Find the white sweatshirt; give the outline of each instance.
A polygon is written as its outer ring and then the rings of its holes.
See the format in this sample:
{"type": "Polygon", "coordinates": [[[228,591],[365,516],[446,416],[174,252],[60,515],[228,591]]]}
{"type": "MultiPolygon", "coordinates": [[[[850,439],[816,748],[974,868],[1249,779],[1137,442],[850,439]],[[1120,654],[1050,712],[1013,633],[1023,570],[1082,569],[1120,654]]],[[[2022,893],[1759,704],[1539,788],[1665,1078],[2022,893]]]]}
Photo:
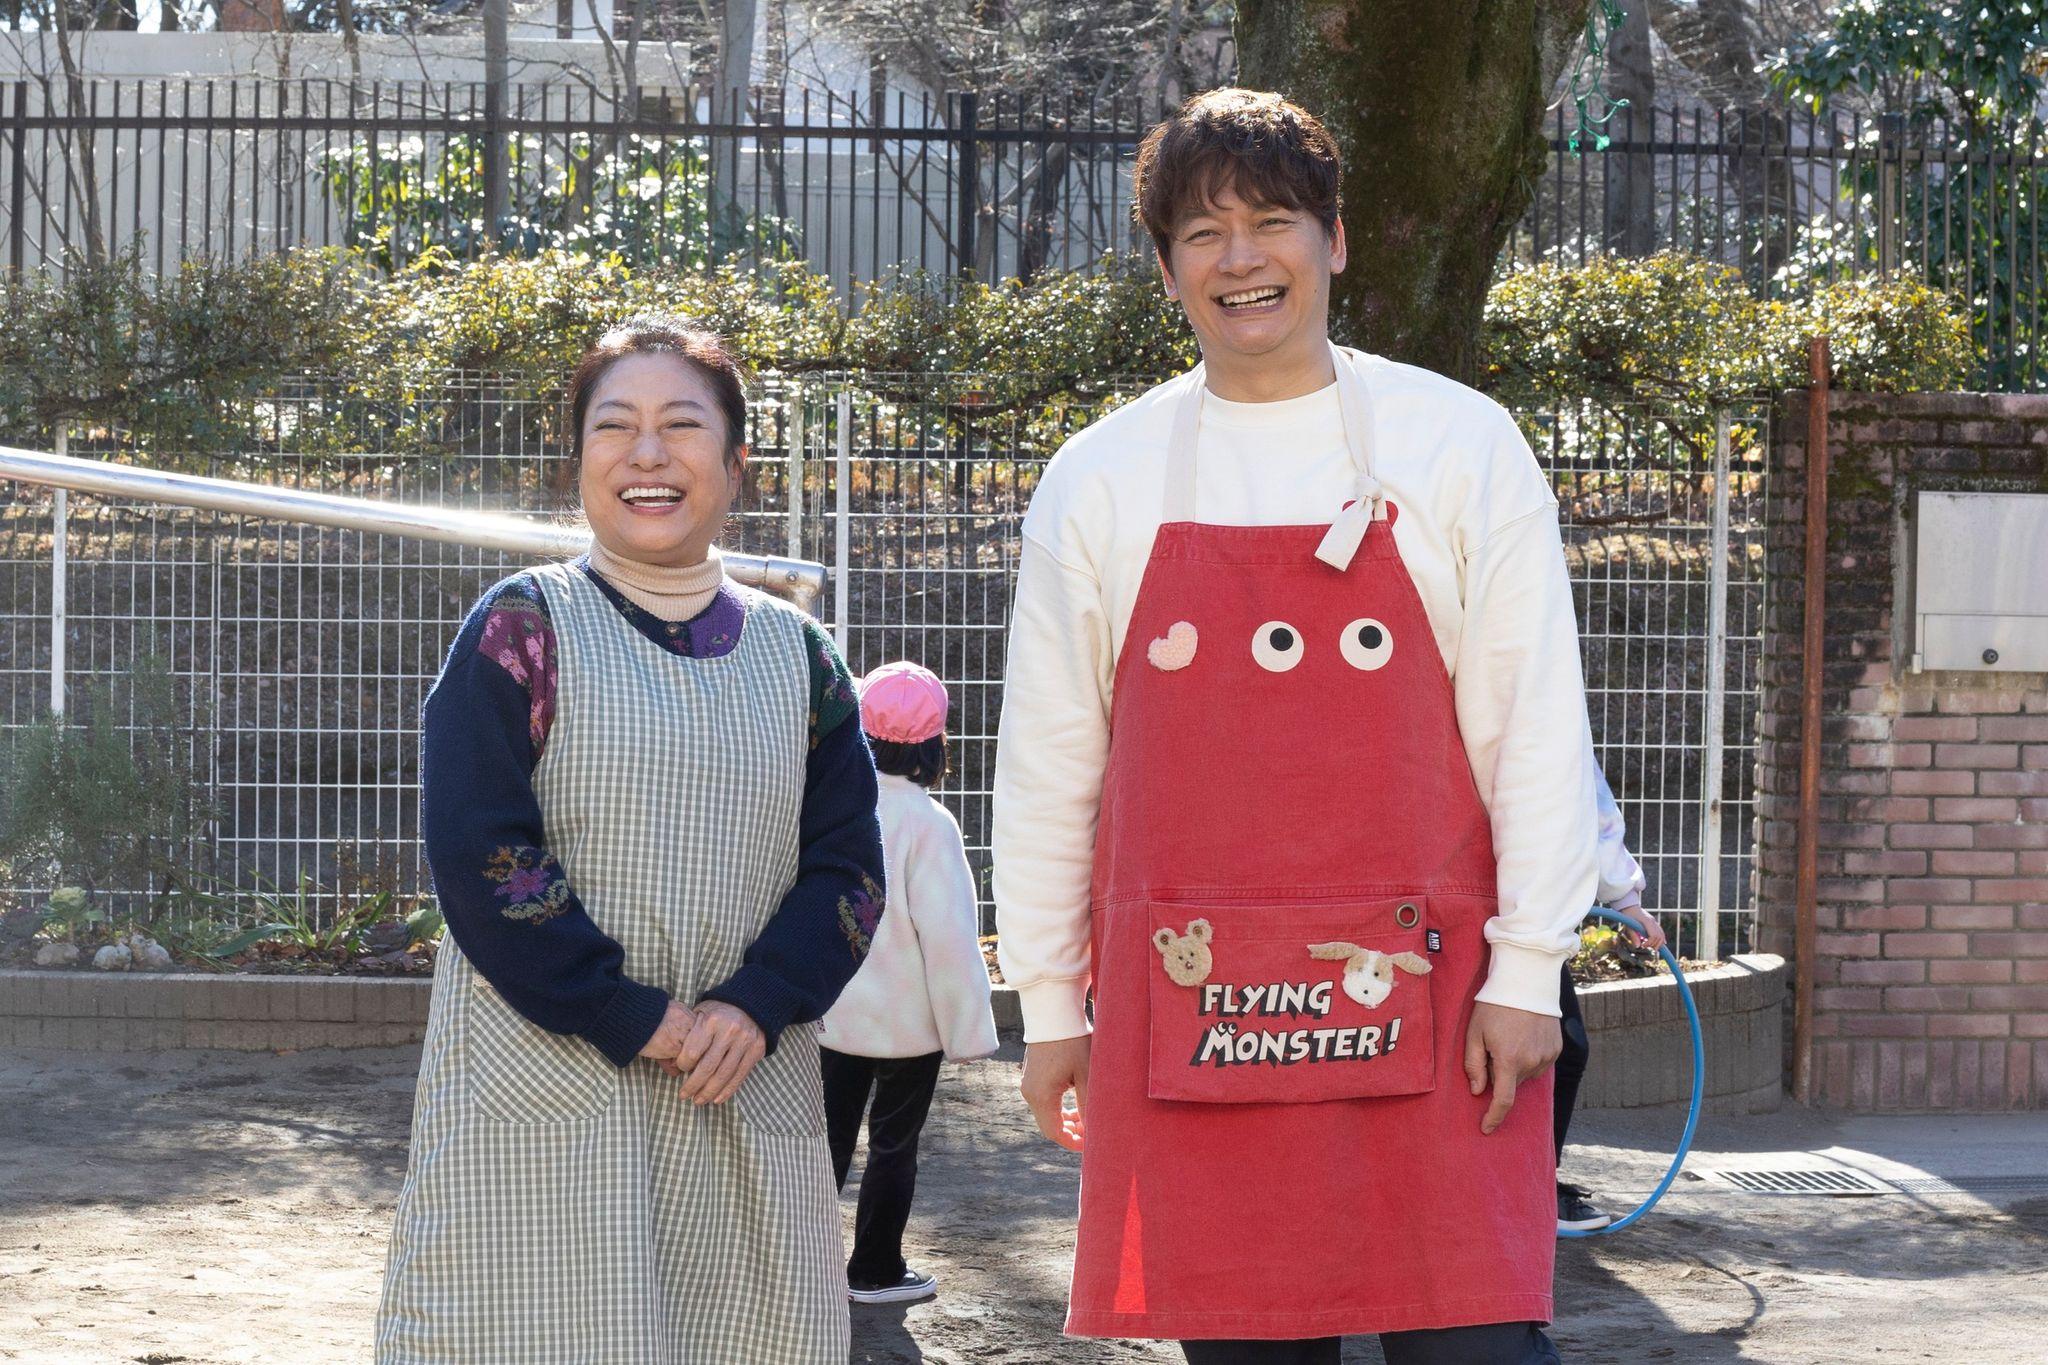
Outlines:
{"type": "MultiPolygon", "coordinates": [[[[1576,624],[1552,490],[1509,414],[1476,392],[1431,372],[1367,356],[1375,472],[1399,512],[1394,538],[1422,600],[1453,687],[1456,713],[1477,789],[1489,812],[1497,860],[1499,913],[1485,926],[1493,957],[1480,1000],[1556,1016],[1560,965],[1577,944],[1576,927],[1595,894],[1596,799],[1576,624]]],[[[1002,972],[1019,993],[1028,1042],[1087,1033],[1091,870],[1116,662],[1160,519],[1172,398],[1156,388],[1067,441],[1045,472],[1025,520],[995,777],[994,878],[1002,972]]],[[[1356,487],[1334,386],[1278,403],[1240,404],[1206,394],[1199,439],[1196,517],[1203,522],[1245,525],[1329,523],[1356,487]]]]}
{"type": "Polygon", "coordinates": [[[987,1056],[998,1048],[988,971],[979,945],[977,896],[956,820],[921,787],[900,775],[881,774],[878,805],[886,868],[885,909],[867,958],[818,1027],[820,1043],[841,1053],[878,1058],[914,1057],[942,1051],[953,1061],[987,1056]]]}

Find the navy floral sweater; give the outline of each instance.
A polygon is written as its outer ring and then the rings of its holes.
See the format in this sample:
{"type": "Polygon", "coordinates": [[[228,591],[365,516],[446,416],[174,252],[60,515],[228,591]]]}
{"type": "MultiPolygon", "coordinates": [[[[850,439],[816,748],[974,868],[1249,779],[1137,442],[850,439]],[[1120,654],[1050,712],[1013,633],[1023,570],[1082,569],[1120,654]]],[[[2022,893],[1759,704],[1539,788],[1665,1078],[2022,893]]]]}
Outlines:
{"type": "MultiPolygon", "coordinates": [[[[544,1029],[584,1037],[619,1067],[629,1063],[652,1036],[669,1004],[667,993],[623,974],[624,950],[594,924],[547,848],[532,776],[552,729],[557,689],[556,644],[544,597],[530,574],[499,582],[472,610],[426,703],[423,730],[423,821],[426,852],[449,931],[475,967],[519,1013],[544,1029]]],[[[821,1017],[863,961],[882,913],[884,861],[876,809],[877,781],[848,671],[824,631],[808,625],[811,659],[810,736],[796,881],[733,975],[702,996],[738,1006],[760,1025],[772,1051],[783,1028],[821,1017]]],[[[744,600],[727,584],[691,622],[660,622],[579,561],[578,566],[645,637],[682,656],[714,657],[735,649],[745,622],[744,600]]]]}

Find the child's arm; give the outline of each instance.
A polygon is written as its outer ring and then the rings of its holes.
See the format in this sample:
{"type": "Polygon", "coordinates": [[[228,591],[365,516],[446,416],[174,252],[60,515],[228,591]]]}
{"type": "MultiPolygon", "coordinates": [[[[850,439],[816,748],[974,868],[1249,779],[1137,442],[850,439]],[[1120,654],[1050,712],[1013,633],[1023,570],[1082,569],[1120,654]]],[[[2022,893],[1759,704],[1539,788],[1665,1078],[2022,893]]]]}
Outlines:
{"type": "Polygon", "coordinates": [[[1657,918],[1642,909],[1641,894],[1646,885],[1644,874],[1625,844],[1626,824],[1603,772],[1594,764],[1598,820],[1599,901],[1607,908],[1628,918],[1638,928],[1633,936],[1641,944],[1654,950],[1664,947],[1667,937],[1657,918]]]}
{"type": "Polygon", "coordinates": [[[899,867],[901,904],[907,909],[921,949],[928,998],[944,1052],[949,1061],[966,1061],[993,1053],[999,1045],[991,1007],[991,984],[978,938],[979,920],[974,881],[957,823],[949,811],[933,801],[899,867]]]}

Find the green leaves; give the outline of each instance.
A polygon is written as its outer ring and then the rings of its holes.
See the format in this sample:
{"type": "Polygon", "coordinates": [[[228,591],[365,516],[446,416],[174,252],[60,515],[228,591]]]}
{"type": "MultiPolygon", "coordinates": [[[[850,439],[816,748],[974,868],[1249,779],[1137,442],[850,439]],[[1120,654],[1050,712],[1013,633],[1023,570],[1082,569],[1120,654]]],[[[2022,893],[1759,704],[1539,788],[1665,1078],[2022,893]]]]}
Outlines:
{"type": "Polygon", "coordinates": [[[1875,390],[1954,388],[1977,362],[1961,306],[1949,296],[1918,281],[1857,279],[1819,287],[1802,299],[1754,299],[1736,269],[1672,252],[1643,258],[1601,257],[1581,267],[1543,265],[1515,271],[1494,286],[1486,313],[1487,386],[1509,406],[1548,405],[1572,398],[1650,401],[1677,415],[1707,416],[1717,405],[1805,383],[1805,345],[1816,334],[1830,337],[1838,385],[1875,390]]]}
{"type": "Polygon", "coordinates": [[[178,872],[177,860],[210,813],[197,781],[189,739],[171,672],[162,661],[144,658],[125,675],[89,686],[75,716],[46,718],[15,730],[0,753],[0,855],[16,878],[28,884],[68,884],[82,899],[91,890],[167,888],[178,872]]]}
{"type": "Polygon", "coordinates": [[[2039,112],[2044,91],[2042,53],[2048,46],[2048,19],[2039,0],[1973,0],[1969,3],[1944,3],[1940,0],[1848,0],[1834,9],[1832,27],[1770,57],[1763,68],[1779,91],[1819,111],[1835,98],[1849,93],[1874,101],[1885,111],[1921,118],[1947,117],[1963,121],[1975,136],[2010,140],[2042,128],[2039,112]]]}

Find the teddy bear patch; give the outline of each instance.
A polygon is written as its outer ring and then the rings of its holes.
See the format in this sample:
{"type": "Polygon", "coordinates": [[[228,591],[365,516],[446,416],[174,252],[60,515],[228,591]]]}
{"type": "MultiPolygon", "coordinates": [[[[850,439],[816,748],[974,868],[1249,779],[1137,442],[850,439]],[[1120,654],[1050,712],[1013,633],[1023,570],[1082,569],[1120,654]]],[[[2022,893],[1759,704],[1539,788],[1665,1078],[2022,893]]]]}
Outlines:
{"type": "Polygon", "coordinates": [[[1184,934],[1177,934],[1170,928],[1162,927],[1155,932],[1152,941],[1163,957],[1166,972],[1170,980],[1178,985],[1192,987],[1205,983],[1213,969],[1213,959],[1209,944],[1213,936],[1213,927],[1207,919],[1198,918],[1190,921],[1184,934]]]}
{"type": "Polygon", "coordinates": [[[1403,952],[1391,955],[1375,950],[1364,949],[1346,941],[1307,945],[1311,958],[1345,962],[1341,988],[1347,996],[1368,1009],[1377,1008],[1391,993],[1396,981],[1395,970],[1417,975],[1429,973],[1432,965],[1427,959],[1413,952],[1403,952]]]}

